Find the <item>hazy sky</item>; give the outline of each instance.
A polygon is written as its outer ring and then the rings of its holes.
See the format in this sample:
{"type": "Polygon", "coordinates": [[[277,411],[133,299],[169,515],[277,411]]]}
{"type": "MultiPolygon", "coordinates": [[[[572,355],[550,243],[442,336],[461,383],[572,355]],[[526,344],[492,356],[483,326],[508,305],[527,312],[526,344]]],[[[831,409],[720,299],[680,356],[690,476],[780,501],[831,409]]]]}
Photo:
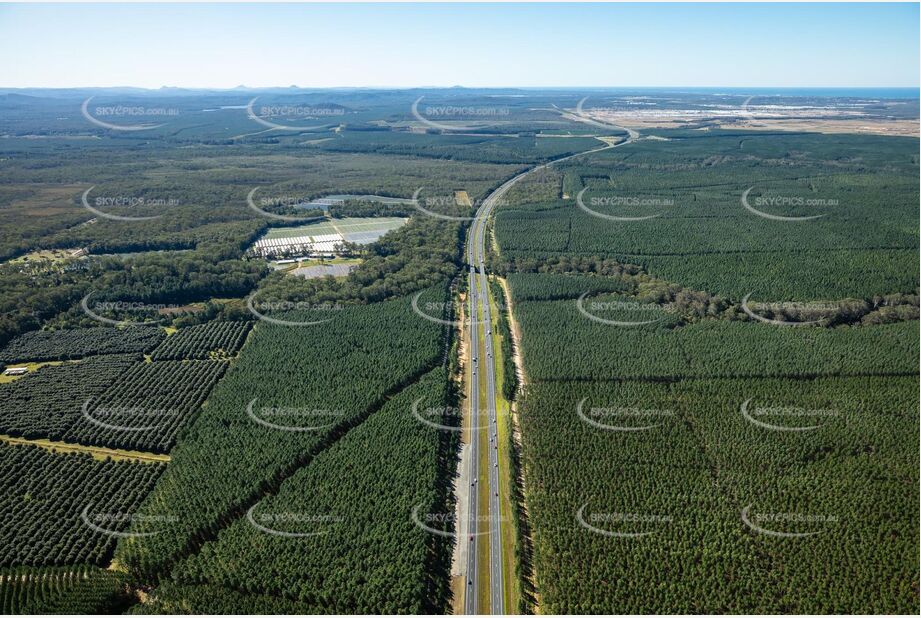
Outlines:
{"type": "Polygon", "coordinates": [[[139,86],[143,87],[325,86],[919,86],[919,4],[663,4],[345,5],[250,5],[228,4],[186,5],[94,5],[0,5],[0,87],[139,86]]]}

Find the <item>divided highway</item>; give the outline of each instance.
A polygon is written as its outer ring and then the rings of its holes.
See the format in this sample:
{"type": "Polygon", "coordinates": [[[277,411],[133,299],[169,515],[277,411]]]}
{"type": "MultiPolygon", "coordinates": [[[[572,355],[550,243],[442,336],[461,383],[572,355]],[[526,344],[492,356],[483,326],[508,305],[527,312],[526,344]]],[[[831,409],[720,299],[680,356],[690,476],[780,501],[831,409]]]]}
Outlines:
{"type": "Polygon", "coordinates": [[[471,368],[468,395],[470,410],[471,463],[468,520],[468,538],[460,540],[468,544],[464,614],[487,613],[487,608],[478,608],[479,574],[477,568],[478,543],[486,537],[489,542],[489,614],[505,614],[504,581],[510,575],[503,573],[500,499],[503,491],[500,477],[496,393],[496,372],[491,327],[488,280],[485,269],[487,221],[504,194],[527,175],[566,160],[630,143],[639,135],[634,131],[625,129],[629,136],[625,141],[574,154],[530,168],[503,183],[483,201],[468,231],[466,251],[468,266],[468,334],[471,368]],[[486,531],[479,531],[481,521],[478,510],[480,447],[486,447],[488,451],[488,526],[486,531]],[[480,420],[484,411],[487,418],[489,443],[480,445],[482,431],[480,420]],[[486,400],[480,401],[480,381],[483,376],[486,381],[486,400]]]}

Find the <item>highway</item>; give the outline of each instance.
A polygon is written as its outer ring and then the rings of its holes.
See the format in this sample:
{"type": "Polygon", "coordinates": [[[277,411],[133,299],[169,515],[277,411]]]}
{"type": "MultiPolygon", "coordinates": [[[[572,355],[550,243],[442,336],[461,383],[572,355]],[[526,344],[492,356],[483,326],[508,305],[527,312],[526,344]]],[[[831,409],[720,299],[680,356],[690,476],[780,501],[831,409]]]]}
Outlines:
{"type": "MultiPolygon", "coordinates": [[[[470,337],[469,345],[470,357],[470,391],[468,399],[470,403],[470,433],[471,441],[470,462],[471,470],[468,477],[473,485],[469,492],[468,521],[467,531],[470,538],[460,540],[468,543],[466,572],[467,584],[465,595],[465,614],[472,615],[477,613],[477,547],[478,531],[477,527],[478,517],[478,489],[477,485],[479,457],[478,447],[479,439],[479,373],[478,364],[479,348],[476,336],[477,330],[471,327],[469,331],[470,337]]],[[[476,272],[473,263],[472,243],[467,244],[469,268],[468,284],[471,290],[468,294],[469,303],[468,314],[468,323],[475,324],[478,303],[475,285],[476,272]]]]}
{"type": "Polygon", "coordinates": [[[505,614],[503,561],[502,548],[500,499],[502,494],[498,450],[495,359],[491,334],[491,318],[488,282],[485,265],[486,253],[486,224],[499,201],[514,185],[529,174],[570,159],[624,145],[633,141],[638,135],[635,131],[609,126],[628,131],[628,140],[571,155],[533,167],[513,177],[494,190],[482,203],[468,231],[466,253],[468,265],[468,336],[471,368],[468,398],[470,403],[471,469],[470,479],[473,484],[469,493],[468,538],[462,541],[468,543],[465,599],[464,604],[465,614],[486,613],[485,608],[479,608],[477,601],[479,587],[477,565],[477,546],[482,534],[478,529],[478,487],[480,446],[488,448],[488,514],[490,614],[505,614]],[[487,415],[489,443],[481,446],[480,418],[483,410],[487,415]],[[480,376],[485,374],[487,399],[484,403],[480,401],[480,376]],[[480,343],[481,333],[484,341],[480,343]]]}
{"type": "MultiPolygon", "coordinates": [[[[472,242],[468,242],[468,259],[471,263],[469,282],[473,307],[471,315],[471,345],[479,359],[474,365],[480,363],[479,371],[486,376],[486,401],[476,409],[486,412],[488,428],[489,442],[486,446],[488,453],[488,505],[490,614],[504,614],[504,599],[500,497],[501,488],[499,471],[496,398],[496,377],[491,329],[491,315],[488,285],[485,269],[485,224],[497,197],[502,194],[495,192],[479,211],[470,231],[472,242]],[[479,343],[481,334],[483,338],[482,348],[479,343]]],[[[479,399],[479,383],[474,381],[471,387],[475,389],[472,399],[479,399]]],[[[481,432],[477,431],[473,440],[476,445],[481,439],[481,432]]],[[[479,427],[478,416],[472,416],[475,426],[479,427]]],[[[478,587],[474,582],[473,591],[478,587]]]]}

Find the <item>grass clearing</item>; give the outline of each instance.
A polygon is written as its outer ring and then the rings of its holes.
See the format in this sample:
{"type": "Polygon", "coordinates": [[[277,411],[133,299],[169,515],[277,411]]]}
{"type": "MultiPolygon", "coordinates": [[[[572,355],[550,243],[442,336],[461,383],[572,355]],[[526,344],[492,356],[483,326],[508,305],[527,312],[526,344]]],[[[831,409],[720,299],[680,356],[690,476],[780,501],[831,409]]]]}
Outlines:
{"type": "MultiPolygon", "coordinates": [[[[508,450],[511,438],[511,404],[503,395],[501,386],[504,382],[504,359],[498,325],[499,305],[491,294],[488,297],[491,308],[491,323],[496,381],[497,385],[495,404],[497,412],[498,455],[500,483],[512,483],[512,469],[508,450]]],[[[517,585],[515,541],[517,534],[514,524],[513,509],[510,491],[500,490],[500,517],[503,524],[501,531],[504,581],[503,580],[505,613],[517,613],[520,593],[517,585]]]]}
{"type": "MultiPolygon", "coordinates": [[[[0,384],[4,384],[13,382],[31,373],[44,366],[50,366],[61,365],[65,361],[50,361],[46,362],[39,362],[17,363],[6,368],[9,369],[20,368],[24,367],[28,369],[27,374],[17,375],[4,375],[0,374],[0,384]]],[[[73,362],[80,362],[78,361],[70,361],[73,362]]]]}
{"type": "Polygon", "coordinates": [[[85,453],[90,455],[95,459],[103,461],[109,459],[115,461],[128,460],[139,461],[145,463],[167,463],[171,460],[169,455],[142,452],[129,450],[115,449],[62,442],[45,439],[28,439],[9,436],[0,434],[0,441],[13,445],[28,445],[37,446],[54,452],[69,453],[85,453]]]}

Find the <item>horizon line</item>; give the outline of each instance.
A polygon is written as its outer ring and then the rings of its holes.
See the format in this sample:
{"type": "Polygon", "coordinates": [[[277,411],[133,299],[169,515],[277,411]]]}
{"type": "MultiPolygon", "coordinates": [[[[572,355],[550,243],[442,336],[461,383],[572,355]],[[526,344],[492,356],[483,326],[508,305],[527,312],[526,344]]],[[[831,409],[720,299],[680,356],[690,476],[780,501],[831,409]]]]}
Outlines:
{"type": "Polygon", "coordinates": [[[533,90],[635,89],[694,88],[714,89],[719,88],[742,89],[746,88],[759,89],[769,88],[776,89],[844,89],[863,90],[888,88],[890,89],[921,90],[921,85],[897,85],[885,84],[868,86],[864,85],[689,85],[602,85],[562,86],[542,85],[520,86],[513,85],[505,86],[479,86],[457,85],[448,86],[428,85],[364,85],[360,86],[348,85],[325,85],[321,86],[305,85],[277,85],[255,86],[238,85],[230,87],[222,86],[137,86],[133,85],[53,86],[48,85],[34,86],[7,86],[0,84],[1,90],[23,90],[27,89],[48,90],[83,89],[129,89],[154,91],[159,90],[201,90],[218,91],[280,89],[315,89],[326,90],[343,89],[386,90],[452,89],[493,90],[510,89],[533,90]]]}

